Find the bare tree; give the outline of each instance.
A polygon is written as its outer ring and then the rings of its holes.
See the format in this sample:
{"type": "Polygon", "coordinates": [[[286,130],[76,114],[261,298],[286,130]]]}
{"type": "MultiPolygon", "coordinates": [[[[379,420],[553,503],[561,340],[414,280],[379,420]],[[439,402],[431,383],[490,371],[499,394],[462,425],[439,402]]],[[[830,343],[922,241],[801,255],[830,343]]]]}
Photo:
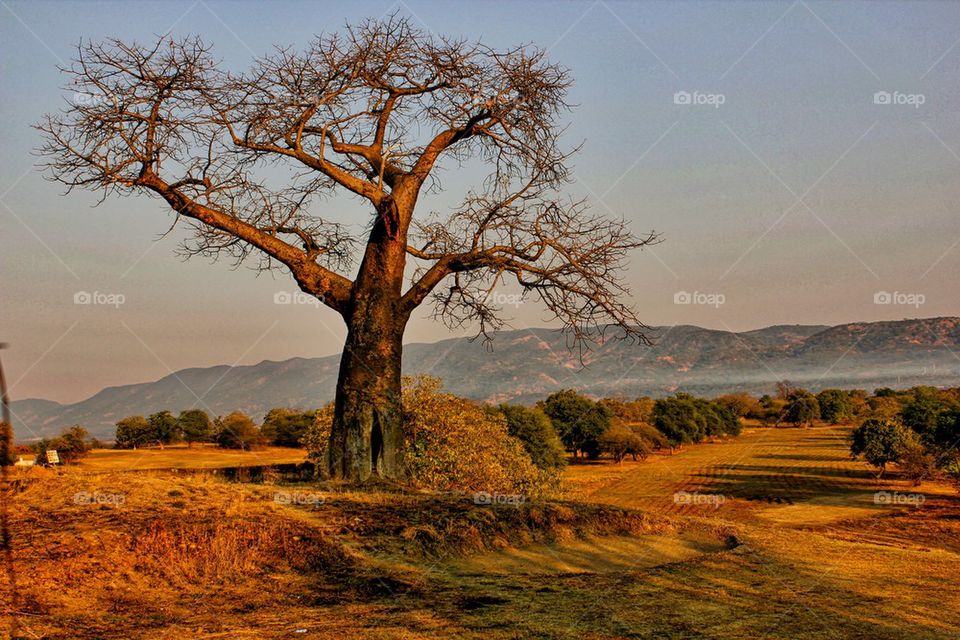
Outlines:
{"type": "Polygon", "coordinates": [[[258,269],[286,268],[302,290],[341,314],[349,330],[340,366],[329,465],[330,474],[354,480],[403,476],[400,380],[402,334],[412,311],[431,297],[435,316],[453,327],[474,322],[482,335],[503,325],[501,310],[489,293],[505,278],[513,278],[527,295],[536,295],[579,345],[599,339],[609,325],[619,334],[644,340],[643,327],[623,299],[628,294],[618,276],[628,251],[656,241],[656,236],[635,237],[622,221],[591,215],[584,202],[567,199],[560,192],[570,178],[567,153],[559,144],[569,73],[529,46],[499,52],[477,43],[431,36],[397,16],[347,27],[342,33],[319,37],[303,52],[280,47],[241,74],[222,70],[200,38],[162,39],[150,47],[116,41],[82,44],[68,74],[75,99],[66,110],[49,116],[40,124],[50,177],[69,186],[102,190],[103,196],[143,192],[161,197],[195,233],[181,248],[185,255],[226,256],[240,262],[256,257],[258,269]],[[440,186],[435,175],[442,163],[456,168],[477,159],[488,174],[448,216],[414,216],[420,195],[440,186]],[[336,192],[354,196],[372,208],[369,226],[361,238],[322,214],[336,192]]]}

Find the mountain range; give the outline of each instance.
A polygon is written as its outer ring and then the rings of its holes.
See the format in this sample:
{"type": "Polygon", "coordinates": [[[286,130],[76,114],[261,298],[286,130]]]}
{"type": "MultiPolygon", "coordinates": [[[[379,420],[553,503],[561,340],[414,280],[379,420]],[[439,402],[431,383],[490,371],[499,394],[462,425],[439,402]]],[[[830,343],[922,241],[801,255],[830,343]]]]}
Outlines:
{"type": "MultiPolygon", "coordinates": [[[[945,317],[837,325],[780,325],[744,332],[722,331],[687,325],[651,328],[653,347],[609,338],[585,353],[569,349],[566,335],[553,329],[528,329],[497,332],[490,343],[462,338],[404,345],[404,373],[437,375],[456,394],[482,401],[532,403],[557,390],[571,387],[593,396],[664,396],[679,391],[708,396],[740,390],[757,394],[773,392],[775,382],[783,379],[815,391],[831,387],[874,389],[880,387],[904,388],[919,384],[953,386],[960,384],[960,317],[945,317]]],[[[109,387],[78,403],[64,404],[38,398],[13,401],[14,427],[20,441],[55,434],[63,427],[80,423],[97,437],[112,438],[115,422],[125,416],[200,407],[217,416],[238,409],[258,419],[271,407],[316,408],[333,399],[340,355],[264,362],[253,365],[183,369],[152,382],[109,387]]]]}

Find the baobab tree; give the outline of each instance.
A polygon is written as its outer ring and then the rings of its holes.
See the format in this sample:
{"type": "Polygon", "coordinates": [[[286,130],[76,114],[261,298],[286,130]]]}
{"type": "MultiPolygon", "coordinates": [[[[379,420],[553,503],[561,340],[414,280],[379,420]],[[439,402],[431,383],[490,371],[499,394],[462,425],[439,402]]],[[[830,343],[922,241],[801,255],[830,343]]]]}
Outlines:
{"type": "Polygon", "coordinates": [[[278,268],[290,272],[298,287],[341,315],[348,329],[338,379],[329,457],[330,474],[352,480],[402,476],[401,343],[407,320],[420,304],[432,304],[434,317],[455,328],[472,323],[484,337],[505,322],[491,290],[508,277],[541,302],[581,347],[613,326],[618,336],[645,339],[620,275],[628,251],[655,241],[655,235],[637,236],[622,221],[594,215],[583,201],[564,196],[570,153],[560,143],[570,74],[532,46],[498,51],[479,43],[427,35],[400,16],[348,26],[340,33],[318,37],[304,52],[282,47],[254,61],[244,73],[223,69],[200,38],[161,38],[149,47],[116,40],[81,44],[67,75],[75,100],[65,109],[41,121],[48,176],[68,186],[98,190],[105,196],[141,193],[161,198],[193,232],[180,248],[185,256],[228,257],[263,270],[278,268]],[[418,212],[418,198],[439,187],[438,169],[462,169],[467,162],[483,167],[485,178],[463,195],[462,205],[444,214],[418,212]],[[362,233],[334,221],[339,193],[367,204],[371,214],[362,233]]]}

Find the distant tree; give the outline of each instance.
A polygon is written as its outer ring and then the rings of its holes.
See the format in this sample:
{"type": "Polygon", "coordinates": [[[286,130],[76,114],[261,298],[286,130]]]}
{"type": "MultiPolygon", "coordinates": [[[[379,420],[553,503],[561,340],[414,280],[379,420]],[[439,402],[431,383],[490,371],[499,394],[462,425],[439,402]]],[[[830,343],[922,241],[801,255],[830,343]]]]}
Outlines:
{"type": "Polygon", "coordinates": [[[211,420],[206,411],[199,409],[189,409],[181,412],[177,418],[176,424],[176,428],[183,440],[187,442],[189,448],[195,443],[211,441],[213,433],[213,425],[211,420]]]}
{"type": "Polygon", "coordinates": [[[75,425],[67,429],[63,430],[59,436],[49,439],[43,439],[33,445],[33,450],[36,455],[36,464],[48,464],[46,453],[50,450],[55,450],[61,463],[68,464],[77,461],[88,453],[91,448],[88,431],[80,425],[75,425]]]}
{"type": "Polygon", "coordinates": [[[937,450],[946,452],[955,450],[960,444],[960,409],[954,408],[943,412],[938,417],[936,429],[934,430],[931,446],[937,450]]]}
{"type": "Polygon", "coordinates": [[[903,406],[896,396],[887,395],[868,397],[868,408],[867,417],[891,421],[899,418],[902,410],[903,406]]]}
{"type": "Polygon", "coordinates": [[[913,481],[914,485],[919,485],[924,479],[932,479],[938,475],[937,456],[932,453],[918,441],[912,441],[902,451],[897,462],[899,471],[907,478],[913,481]]]}
{"type": "Polygon", "coordinates": [[[540,409],[519,405],[501,404],[496,408],[505,418],[509,434],[520,440],[534,464],[541,469],[548,470],[554,470],[563,467],[566,463],[564,447],[549,417],[540,409]]]}
{"type": "Polygon", "coordinates": [[[634,460],[638,459],[644,459],[648,456],[651,449],[651,445],[626,425],[621,423],[617,423],[612,425],[602,433],[599,439],[600,450],[604,453],[611,455],[618,464],[628,455],[632,456],[634,460]]]}
{"type": "Polygon", "coordinates": [[[937,439],[937,430],[941,415],[952,408],[951,404],[936,388],[920,386],[911,390],[912,394],[904,406],[901,415],[902,423],[917,433],[926,444],[934,444],[937,439]]]}
{"type": "Polygon", "coordinates": [[[275,408],[268,412],[261,427],[261,432],[266,440],[275,446],[288,447],[302,447],[302,439],[305,433],[315,421],[316,411],[300,411],[283,408],[275,408]]]}
{"type": "Polygon", "coordinates": [[[654,425],[664,436],[668,442],[672,452],[674,448],[681,447],[683,444],[701,442],[705,435],[704,421],[698,410],[695,400],[690,394],[679,393],[672,397],[658,399],[655,403],[652,416],[654,425]]]}
{"type": "Polygon", "coordinates": [[[550,418],[566,448],[576,454],[582,452],[592,459],[600,455],[599,437],[610,425],[612,415],[609,408],[571,390],[562,390],[551,395],[543,402],[542,409],[550,418]]]}
{"type": "Polygon", "coordinates": [[[755,414],[759,408],[759,404],[758,400],[748,393],[733,393],[719,396],[714,401],[726,407],[738,418],[746,417],[750,414],[755,414]]]}
{"type": "Polygon", "coordinates": [[[831,424],[845,424],[854,418],[854,406],[850,392],[839,389],[826,389],[819,392],[816,396],[817,401],[819,405],[820,418],[831,424]]]}
{"type": "Polygon", "coordinates": [[[815,396],[806,390],[797,389],[788,397],[784,415],[784,420],[796,426],[803,424],[812,426],[814,421],[820,417],[820,409],[819,404],[815,396]]]}
{"type": "Polygon", "coordinates": [[[788,400],[798,389],[788,380],[777,381],[775,385],[777,399],[788,400]]]}
{"type": "Polygon", "coordinates": [[[630,429],[648,443],[653,450],[658,450],[670,447],[670,444],[666,438],[654,425],[645,423],[629,425],[630,429]]]}
{"type": "Polygon", "coordinates": [[[654,402],[652,398],[642,396],[632,401],[621,399],[623,398],[603,398],[598,402],[609,410],[612,416],[618,418],[625,423],[630,424],[645,422],[649,422],[654,402]]]}
{"type": "Polygon", "coordinates": [[[224,417],[219,417],[214,421],[215,431],[215,440],[218,446],[223,448],[249,450],[261,445],[264,441],[263,437],[256,425],[250,417],[240,411],[235,411],[224,417]]]}
{"type": "Polygon", "coordinates": [[[116,430],[115,439],[116,447],[121,449],[130,448],[134,449],[147,444],[153,441],[151,426],[143,416],[129,416],[116,423],[116,430]]]}
{"type": "Polygon", "coordinates": [[[862,457],[871,465],[880,469],[881,476],[889,463],[897,463],[907,450],[916,443],[915,435],[898,423],[875,419],[869,419],[851,433],[851,455],[855,458],[862,457]]]}
{"type": "Polygon", "coordinates": [[[151,439],[155,441],[162,449],[164,445],[170,444],[178,440],[177,419],[169,410],[164,410],[150,415],[147,419],[151,434],[151,439]]]}

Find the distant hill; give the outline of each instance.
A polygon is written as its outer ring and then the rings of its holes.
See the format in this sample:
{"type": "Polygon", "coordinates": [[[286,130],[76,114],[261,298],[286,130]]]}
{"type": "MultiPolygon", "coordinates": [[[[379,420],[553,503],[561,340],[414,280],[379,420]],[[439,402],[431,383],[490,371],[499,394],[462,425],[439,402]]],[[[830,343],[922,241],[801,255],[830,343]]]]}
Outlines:
{"type": "MultiPolygon", "coordinates": [[[[434,343],[405,345],[404,373],[427,373],[440,377],[453,393],[484,401],[531,403],[561,388],[573,387],[592,395],[663,396],[681,390],[704,396],[742,390],[758,394],[772,391],[775,381],[785,379],[814,390],[830,387],[873,389],[880,386],[907,387],[919,384],[960,385],[960,318],[951,317],[825,326],[784,325],[737,333],[683,325],[653,328],[654,347],[609,340],[584,355],[582,366],[577,352],[568,350],[564,334],[547,328],[498,332],[489,348],[479,341],[457,338],[434,343]]],[[[317,358],[295,358],[280,362],[265,361],[255,365],[185,369],[153,382],[106,388],[84,401],[67,405],[36,399],[19,400],[12,404],[18,439],[54,433],[64,426],[82,424],[99,437],[112,437],[114,423],[124,416],[168,409],[176,411],[197,406],[219,415],[238,409],[259,418],[272,407],[316,408],[333,398],[340,355],[317,358]]]]}

